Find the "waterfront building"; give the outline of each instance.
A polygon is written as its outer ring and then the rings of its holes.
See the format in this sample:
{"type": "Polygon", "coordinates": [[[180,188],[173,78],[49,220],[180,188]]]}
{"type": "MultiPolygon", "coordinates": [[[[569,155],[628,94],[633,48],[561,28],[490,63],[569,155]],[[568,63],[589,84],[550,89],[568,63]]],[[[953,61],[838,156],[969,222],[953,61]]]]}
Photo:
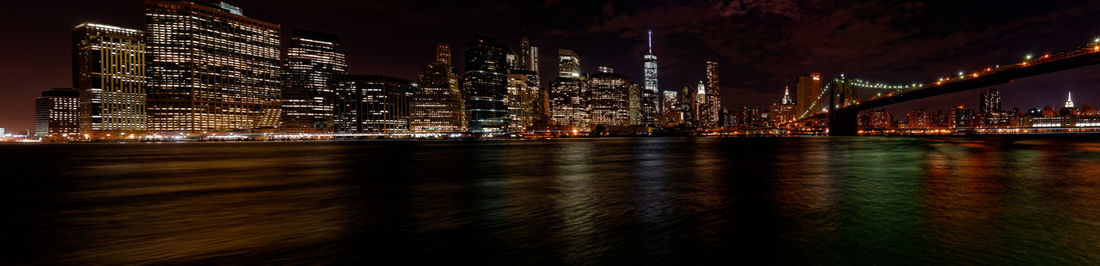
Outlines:
{"type": "Polygon", "coordinates": [[[974,121],[975,115],[974,110],[970,108],[966,108],[960,105],[952,109],[949,113],[949,126],[952,128],[971,128],[975,126],[974,121]]]}
{"type": "Polygon", "coordinates": [[[281,92],[280,67],[280,25],[244,16],[242,10],[224,3],[209,4],[181,1],[160,1],[146,0],[145,5],[146,41],[148,58],[146,70],[148,81],[147,92],[148,130],[163,132],[258,131],[272,130],[279,125],[281,92]]]}
{"type": "Polygon", "coordinates": [[[479,36],[466,44],[465,51],[465,74],[462,94],[465,99],[465,105],[467,116],[468,130],[478,133],[499,132],[507,131],[509,127],[509,113],[507,103],[507,79],[508,67],[506,61],[506,54],[508,47],[497,43],[491,38],[479,36]]]}
{"type": "Polygon", "coordinates": [[[719,118],[719,113],[722,107],[720,93],[719,63],[715,60],[706,60],[706,73],[705,77],[706,81],[705,111],[703,115],[703,126],[712,128],[718,126],[719,118]]]}
{"type": "Polygon", "coordinates": [[[284,51],[282,73],[283,90],[282,94],[281,131],[299,133],[332,133],[334,129],[334,94],[337,78],[347,73],[347,60],[338,37],[330,34],[301,30],[294,30],[284,51]]]}
{"type": "Polygon", "coordinates": [[[426,66],[419,76],[411,105],[410,116],[410,128],[413,133],[449,133],[466,131],[465,110],[465,104],[459,86],[459,78],[453,69],[451,47],[442,41],[436,45],[435,60],[426,66]]]}
{"type": "Polygon", "coordinates": [[[334,128],[336,133],[373,133],[380,134],[409,133],[410,102],[415,90],[409,80],[377,75],[346,75],[338,78],[335,94],[335,103],[334,128]]]}
{"type": "Polygon", "coordinates": [[[141,132],[146,130],[147,117],[146,112],[145,68],[146,48],[144,42],[144,31],[103,24],[87,23],[76,26],[72,32],[73,49],[72,54],[72,63],[73,87],[80,92],[80,129],[82,133],[95,136],[128,132],[141,132]]]}
{"type": "Polygon", "coordinates": [[[509,117],[509,131],[518,132],[526,131],[529,128],[533,128],[536,121],[540,118],[539,111],[539,107],[540,89],[536,83],[536,79],[533,77],[538,75],[532,71],[522,70],[512,70],[508,77],[508,88],[507,102],[509,117]]]}
{"type": "Polygon", "coordinates": [[[587,83],[582,79],[559,77],[552,82],[550,86],[549,96],[550,116],[555,125],[569,128],[580,131],[587,131],[589,126],[588,97],[587,83]]]}
{"type": "Polygon", "coordinates": [[[589,76],[588,81],[588,109],[590,113],[590,127],[624,127],[630,125],[630,93],[631,83],[626,76],[614,72],[614,70],[606,66],[600,66],[600,72],[589,76]]]}
{"type": "Polygon", "coordinates": [[[750,128],[756,128],[763,127],[766,120],[764,118],[764,113],[762,113],[760,107],[756,105],[746,105],[742,106],[740,115],[739,120],[741,127],[750,128]]]}
{"type": "Polygon", "coordinates": [[[930,129],[935,128],[935,112],[921,108],[916,110],[910,111],[907,115],[907,124],[908,128],[913,129],[930,129]]]}
{"type": "Polygon", "coordinates": [[[821,106],[816,106],[814,105],[822,94],[822,86],[821,75],[818,73],[813,73],[806,76],[800,76],[797,84],[796,93],[796,106],[795,111],[797,116],[800,117],[816,113],[816,110],[808,110],[812,107],[816,109],[821,109],[821,106]]]}
{"type": "Polygon", "coordinates": [[[34,135],[38,137],[55,137],[74,136],[79,134],[80,130],[80,125],[79,121],[80,115],[79,107],[80,103],[80,91],[68,88],[58,88],[42,92],[40,97],[36,98],[35,103],[35,130],[34,135]]]}
{"type": "Polygon", "coordinates": [[[869,121],[870,125],[870,129],[879,130],[886,129],[890,129],[894,128],[894,119],[892,114],[888,112],[884,109],[870,111],[869,121]]]}
{"type": "Polygon", "coordinates": [[[981,92],[979,98],[979,112],[983,114],[987,114],[994,113],[1003,111],[1001,106],[1002,98],[1001,92],[995,88],[992,88],[986,92],[981,92]]]}
{"type": "Polygon", "coordinates": [[[644,79],[644,90],[640,91],[639,96],[639,104],[636,112],[637,118],[633,125],[650,126],[655,124],[658,116],[664,112],[663,107],[661,107],[661,97],[659,90],[658,63],[658,57],[653,53],[652,30],[647,31],[648,48],[647,52],[643,57],[644,79]]]}
{"type": "Polygon", "coordinates": [[[785,87],[783,96],[778,104],[772,104],[769,108],[769,123],[773,126],[778,127],[790,122],[796,120],[795,113],[795,105],[790,98],[789,91],[789,87],[785,87]]]}
{"type": "Polygon", "coordinates": [[[684,116],[681,110],[680,97],[677,91],[671,90],[666,90],[662,92],[662,101],[661,105],[665,108],[660,114],[659,124],[662,126],[669,127],[677,125],[683,122],[684,116]]]}

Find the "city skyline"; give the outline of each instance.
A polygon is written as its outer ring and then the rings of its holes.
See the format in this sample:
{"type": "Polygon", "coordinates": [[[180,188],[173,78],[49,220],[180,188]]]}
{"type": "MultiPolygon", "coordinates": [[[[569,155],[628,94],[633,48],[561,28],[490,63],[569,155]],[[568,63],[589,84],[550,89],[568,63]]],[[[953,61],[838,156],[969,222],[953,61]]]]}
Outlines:
{"type": "MultiPolygon", "coordinates": [[[[660,70],[661,90],[673,90],[705,77],[698,67],[712,54],[717,55],[722,71],[721,95],[724,107],[735,109],[743,105],[766,105],[774,102],[778,93],[793,77],[775,73],[759,75],[759,78],[746,79],[745,74],[759,71],[745,71],[746,64],[738,64],[741,58],[728,56],[721,52],[704,48],[702,54],[691,56],[681,55],[688,50],[674,49],[693,42],[687,39],[704,37],[687,34],[667,20],[684,19],[679,17],[669,17],[663,20],[653,19],[652,6],[634,6],[614,3],[600,6],[604,13],[622,10],[620,16],[590,15],[598,18],[609,17],[597,24],[575,26],[574,33],[563,32],[571,23],[550,23],[541,32],[524,27],[518,30],[505,27],[486,27],[481,31],[475,27],[447,36],[401,36],[405,39],[444,39],[458,51],[464,48],[462,44],[481,34],[493,37],[506,45],[515,46],[517,38],[509,38],[519,32],[532,35],[532,41],[542,48],[540,68],[551,71],[542,71],[542,86],[548,86],[556,68],[553,53],[559,48],[574,48],[586,64],[581,64],[583,73],[596,73],[596,65],[608,65],[629,77],[636,83],[643,82],[642,55],[648,50],[646,24],[654,28],[654,51],[661,59],[660,70]],[[609,33],[624,17],[649,18],[654,20],[627,32],[609,33]],[[612,38],[601,41],[582,40],[608,36],[612,38]],[[754,83],[776,83],[768,86],[755,86],[754,83]],[[631,47],[624,51],[614,47],[631,47]]],[[[423,63],[431,60],[430,55],[417,50],[411,51],[399,50],[397,63],[374,60],[359,62],[365,56],[373,56],[380,52],[355,41],[364,38],[363,34],[342,34],[349,26],[329,22],[325,19],[306,20],[302,18],[277,15],[288,11],[279,9],[280,3],[259,3],[248,1],[230,1],[244,9],[244,15],[282,25],[284,38],[290,30],[303,29],[332,33],[348,40],[346,44],[350,70],[357,74],[386,75],[414,81],[423,63]],[[405,69],[405,64],[419,65],[405,69]]],[[[1076,90],[1079,102],[1088,102],[1099,94],[1088,91],[1089,82],[1098,79],[1094,66],[1052,74],[1040,77],[1023,79],[1009,86],[1001,86],[1004,91],[1017,94],[1021,91],[1034,96],[1006,102],[1006,107],[1015,106],[1023,108],[1038,107],[1060,99],[1061,95],[1052,91],[1076,90]],[[1036,93],[1037,89],[1048,93],[1036,93]],[[1066,82],[1065,77],[1074,77],[1066,82]],[[1054,82],[1035,82],[1044,80],[1054,82]]],[[[33,108],[26,100],[49,88],[65,86],[52,78],[29,78],[37,75],[9,75],[2,78],[12,87],[4,91],[8,103],[0,112],[0,126],[5,126],[9,132],[17,132],[30,127],[33,108]],[[47,84],[40,87],[32,87],[27,84],[47,84]]],[[[78,14],[68,21],[117,23],[121,26],[143,29],[142,24],[133,22],[136,13],[140,19],[141,10],[124,14],[120,11],[101,11],[91,8],[83,11],[59,11],[78,14]]],[[[1087,37],[1060,36],[1064,38],[1028,39],[1024,45],[1039,47],[1029,50],[1040,51],[1058,50],[1063,43],[1073,44],[1087,37]]],[[[969,98],[972,92],[964,92],[911,103],[898,104],[897,109],[906,111],[906,105],[939,106],[950,106],[969,98]]],[[[1096,5],[1081,5],[1068,14],[1076,20],[1084,20],[1089,11],[1097,10],[1096,5]]],[[[64,31],[42,30],[28,36],[32,39],[38,36],[46,39],[69,36],[64,31]]],[[[1008,35],[1044,34],[1048,36],[1068,32],[1084,36],[1091,32],[1069,29],[1048,30],[1044,33],[1016,33],[1008,35]]],[[[529,8],[536,14],[552,11],[556,8],[566,10],[584,6],[550,5],[529,8]]],[[[1006,59],[972,60],[961,63],[975,65],[1010,61],[1014,59],[1005,55],[1006,59]]],[[[402,41],[398,38],[393,43],[411,47],[433,47],[435,42],[418,43],[402,41]]],[[[985,54],[978,54],[973,56],[988,58],[1010,53],[1008,48],[1000,48],[985,54]]],[[[836,72],[852,75],[860,72],[858,68],[844,70],[820,69],[826,76],[836,72]]],[[[696,11],[707,10],[689,3],[675,4],[654,4],[654,6],[678,6],[696,11]]],[[[138,3],[110,3],[124,10],[133,10],[142,6],[138,3]]],[[[997,28],[995,21],[984,25],[965,25],[954,31],[969,28],[997,28]]],[[[750,7],[748,12],[775,13],[773,7],[750,7]]],[[[958,47],[965,50],[983,46],[982,41],[972,41],[970,45],[958,47]]],[[[1034,15],[1028,20],[1051,20],[1050,16],[1034,15]]],[[[298,11],[304,17],[316,16],[309,9],[298,11]]],[[[545,19],[537,16],[529,21],[560,22],[554,19],[545,19]]],[[[1002,39],[1010,37],[987,34],[986,39],[1002,39]]],[[[1057,13],[1058,8],[1044,7],[1048,14],[1057,13]]],[[[398,8],[402,5],[381,3],[376,5],[398,8]]],[[[904,80],[904,78],[884,77],[881,80],[904,80]]],[[[28,4],[14,4],[24,8],[37,8],[28,4]]],[[[457,70],[465,70],[465,64],[455,64],[457,70]]],[[[935,4],[928,7],[913,7],[936,10],[935,4]]],[[[56,71],[42,71],[41,77],[56,71]]],[[[49,25],[55,28],[57,22],[51,21],[49,25]]],[[[471,9],[484,3],[473,3],[471,9]]],[[[62,64],[61,69],[68,69],[68,64],[62,64]]],[[[876,77],[871,73],[860,77],[876,77]]],[[[409,6],[425,5],[410,2],[409,6]]],[[[950,73],[954,70],[944,70],[939,73],[950,73]]],[[[476,24],[485,22],[473,21],[468,24],[476,24]]],[[[338,2],[327,6],[341,6],[338,2]]],[[[628,31],[623,27],[618,27],[619,31],[628,31]]],[[[44,64],[31,61],[31,65],[44,64]]],[[[58,68],[52,65],[43,69],[58,68]]],[[[456,55],[456,62],[463,62],[456,55]]],[[[22,68],[8,72],[20,72],[22,68]]],[[[893,46],[882,44],[886,49],[893,46]]],[[[718,10],[729,10],[718,7],[714,7],[718,10]]],[[[847,21],[855,24],[859,20],[847,21]]],[[[781,58],[788,55],[776,55],[781,58]]],[[[10,51],[19,49],[4,49],[10,51]]]]}

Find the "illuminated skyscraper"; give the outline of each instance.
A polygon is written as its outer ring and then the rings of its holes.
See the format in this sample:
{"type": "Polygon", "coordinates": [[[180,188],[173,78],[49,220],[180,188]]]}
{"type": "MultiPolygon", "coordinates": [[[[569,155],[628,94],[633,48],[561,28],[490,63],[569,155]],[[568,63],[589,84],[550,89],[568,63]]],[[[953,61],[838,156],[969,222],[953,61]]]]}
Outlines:
{"type": "Polygon", "coordinates": [[[436,56],[434,61],[426,66],[423,72],[419,77],[416,92],[413,97],[410,117],[411,121],[411,131],[419,133],[438,133],[461,132],[466,130],[464,101],[459,86],[459,79],[452,66],[451,61],[452,56],[450,45],[441,42],[436,45],[436,56]]]}
{"type": "Polygon", "coordinates": [[[797,119],[805,115],[810,115],[816,113],[826,106],[816,105],[815,104],[821,96],[822,88],[822,83],[820,73],[814,73],[810,75],[799,77],[796,93],[796,104],[795,113],[797,119]],[[818,110],[808,110],[812,107],[818,110]]]}
{"type": "Polygon", "coordinates": [[[1064,106],[1066,108],[1074,108],[1075,106],[1072,100],[1072,92],[1069,92],[1067,95],[1067,100],[1064,106]]]}
{"type": "Polygon", "coordinates": [[[701,126],[706,127],[708,122],[707,121],[708,110],[706,90],[706,85],[701,79],[696,87],[693,101],[692,102],[694,105],[692,109],[694,113],[693,117],[696,119],[696,123],[701,126]]]}
{"type": "Polygon", "coordinates": [[[720,93],[719,63],[715,60],[706,60],[706,88],[705,111],[702,116],[702,126],[711,128],[719,126],[719,113],[722,107],[720,93]]]}
{"type": "Polygon", "coordinates": [[[549,98],[550,116],[555,125],[569,127],[581,131],[587,131],[589,124],[589,117],[587,99],[587,84],[584,80],[577,78],[563,78],[559,77],[550,84],[549,98]]]}
{"type": "Polygon", "coordinates": [[[624,127],[630,125],[629,100],[629,95],[631,83],[625,76],[614,72],[610,67],[602,66],[599,73],[589,76],[588,83],[589,94],[587,103],[590,116],[590,127],[604,126],[605,127],[624,127]]]}
{"type": "Polygon", "coordinates": [[[783,96],[779,104],[772,104],[769,108],[769,123],[773,126],[779,127],[784,124],[795,120],[795,106],[789,95],[789,88],[785,87],[783,96]]]}
{"type": "Polygon", "coordinates": [[[414,91],[410,81],[402,79],[383,76],[369,75],[347,75],[339,78],[336,88],[335,107],[335,133],[377,133],[381,134],[400,133],[407,133],[409,129],[410,100],[414,91]]]}
{"type": "Polygon", "coordinates": [[[991,88],[989,91],[980,93],[979,112],[984,115],[1001,112],[1002,107],[1001,103],[1002,99],[1001,92],[995,88],[991,88]]]}
{"type": "Polygon", "coordinates": [[[540,110],[539,106],[540,90],[535,82],[537,74],[531,71],[523,70],[513,70],[508,76],[508,93],[507,102],[509,113],[510,127],[510,131],[517,132],[524,131],[533,126],[536,120],[540,118],[540,110]]]}
{"type": "Polygon", "coordinates": [[[162,1],[146,0],[145,5],[146,39],[148,57],[146,73],[148,77],[148,130],[164,132],[247,131],[275,129],[279,124],[281,91],[280,72],[280,25],[244,16],[240,9],[224,3],[210,5],[181,1],[162,1]]]}
{"type": "Polygon", "coordinates": [[[80,92],[76,90],[68,88],[59,88],[42,92],[40,97],[36,98],[35,103],[36,110],[35,117],[35,130],[34,135],[40,137],[57,137],[71,135],[77,135],[79,132],[79,113],[80,92]]]}
{"type": "Polygon", "coordinates": [[[80,93],[80,132],[93,135],[140,131],[146,131],[145,48],[142,31],[108,25],[87,23],[76,26],[72,31],[73,45],[73,85],[80,93]]]}
{"type": "Polygon", "coordinates": [[[497,43],[492,39],[485,37],[478,37],[466,44],[465,53],[465,79],[463,85],[463,93],[467,115],[469,130],[473,132],[500,132],[508,130],[509,116],[506,100],[507,94],[507,68],[506,57],[507,47],[497,43]]]}
{"type": "Polygon", "coordinates": [[[652,36],[652,30],[647,32],[648,47],[647,54],[643,55],[644,67],[644,90],[642,91],[639,118],[641,125],[654,125],[657,116],[665,111],[661,104],[659,92],[658,69],[658,57],[653,53],[652,36]]]}
{"type": "Polygon", "coordinates": [[[576,79],[581,78],[581,62],[580,58],[577,53],[572,50],[566,49],[558,49],[559,59],[559,78],[571,78],[576,79]]]}
{"type": "Polygon", "coordinates": [[[288,132],[311,133],[333,133],[334,92],[337,77],[347,72],[347,62],[338,37],[322,33],[300,30],[294,30],[285,51],[282,77],[284,89],[282,93],[282,120],[281,131],[288,132]]]}

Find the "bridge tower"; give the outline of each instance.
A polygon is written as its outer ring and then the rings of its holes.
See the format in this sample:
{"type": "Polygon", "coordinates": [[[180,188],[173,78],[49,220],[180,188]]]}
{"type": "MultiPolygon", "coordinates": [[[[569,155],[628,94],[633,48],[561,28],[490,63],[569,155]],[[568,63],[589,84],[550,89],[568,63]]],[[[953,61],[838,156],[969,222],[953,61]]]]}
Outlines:
{"type": "Polygon", "coordinates": [[[858,112],[845,107],[856,103],[858,96],[855,91],[855,86],[846,79],[842,77],[833,79],[824,87],[829,96],[827,100],[829,133],[830,136],[854,136],[858,135],[858,112]]]}

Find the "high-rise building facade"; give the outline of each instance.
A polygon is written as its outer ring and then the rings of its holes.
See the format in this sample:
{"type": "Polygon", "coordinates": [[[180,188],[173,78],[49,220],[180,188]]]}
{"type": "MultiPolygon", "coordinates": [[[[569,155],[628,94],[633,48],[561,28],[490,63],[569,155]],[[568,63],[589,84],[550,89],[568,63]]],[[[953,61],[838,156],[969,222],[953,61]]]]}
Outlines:
{"type": "Polygon", "coordinates": [[[806,76],[800,76],[797,84],[796,93],[796,106],[795,110],[797,118],[801,118],[802,116],[814,114],[824,106],[815,105],[822,93],[822,84],[821,75],[818,73],[814,73],[806,76]],[[818,110],[808,110],[812,107],[818,110]]]}
{"type": "Polygon", "coordinates": [[[648,47],[647,52],[643,57],[644,77],[644,89],[641,94],[639,115],[640,125],[654,125],[658,115],[664,112],[666,107],[662,107],[659,93],[658,64],[658,57],[653,53],[652,34],[651,30],[647,32],[648,47]]]}
{"type": "Polygon", "coordinates": [[[507,47],[497,43],[493,39],[485,37],[477,37],[467,44],[465,50],[465,74],[463,86],[463,92],[468,122],[468,129],[473,132],[502,132],[509,130],[509,114],[506,101],[507,95],[507,75],[508,69],[506,58],[507,47]]]}
{"type": "Polygon", "coordinates": [[[45,91],[41,93],[41,97],[36,98],[35,103],[35,130],[34,135],[40,137],[61,137],[73,135],[78,135],[80,131],[80,126],[79,122],[80,114],[79,108],[80,102],[80,91],[68,88],[58,88],[45,91]]]}
{"type": "Polygon", "coordinates": [[[537,74],[531,71],[523,70],[513,70],[508,75],[508,91],[507,104],[509,112],[510,128],[509,130],[515,132],[521,132],[533,127],[535,122],[540,118],[539,98],[541,93],[536,81],[537,74]]]}
{"type": "Polygon", "coordinates": [[[620,74],[616,73],[609,67],[602,67],[600,72],[589,76],[588,81],[588,87],[589,95],[587,100],[590,117],[590,127],[623,127],[631,125],[629,108],[631,83],[628,78],[620,74]]]}
{"type": "Polygon", "coordinates": [[[704,104],[705,111],[702,115],[702,126],[710,128],[719,127],[719,113],[722,107],[720,93],[719,63],[715,60],[706,60],[706,89],[705,106],[704,104]]]}
{"type": "Polygon", "coordinates": [[[403,133],[409,132],[411,99],[415,90],[410,81],[402,79],[375,75],[347,75],[339,78],[335,92],[335,133],[375,133],[380,134],[403,133]]]}
{"type": "Polygon", "coordinates": [[[212,5],[181,1],[161,1],[147,0],[145,4],[146,42],[148,57],[146,72],[148,79],[148,130],[162,132],[248,131],[273,130],[279,125],[281,92],[280,67],[280,25],[244,16],[240,9],[224,3],[212,5]]]}
{"type": "Polygon", "coordinates": [[[83,133],[95,136],[114,133],[146,131],[146,116],[145,63],[146,51],[142,31],[108,25],[87,23],[76,26],[72,31],[73,51],[73,85],[80,93],[80,129],[83,133]]]}
{"type": "Polygon", "coordinates": [[[549,95],[550,119],[558,126],[567,127],[580,131],[587,131],[589,126],[588,98],[587,96],[588,92],[587,83],[583,79],[575,78],[563,78],[559,77],[552,82],[550,86],[549,95]]]}
{"type": "Polygon", "coordinates": [[[579,56],[575,51],[568,49],[558,49],[559,58],[558,62],[559,72],[558,78],[570,78],[577,79],[581,78],[581,60],[579,56]]]}
{"type": "Polygon", "coordinates": [[[436,45],[435,60],[424,68],[423,73],[419,76],[416,89],[412,101],[410,120],[411,131],[417,133],[445,133],[462,132],[466,130],[465,111],[465,104],[459,86],[459,78],[454,71],[451,60],[452,56],[450,45],[441,42],[436,45]]]}
{"type": "Polygon", "coordinates": [[[301,30],[295,30],[290,37],[283,56],[282,77],[283,87],[281,107],[282,106],[280,131],[300,133],[332,133],[334,125],[334,94],[337,78],[347,73],[347,60],[338,37],[330,34],[301,30]]]}
{"type": "Polygon", "coordinates": [[[789,95],[789,88],[785,88],[783,97],[778,104],[774,104],[769,107],[769,123],[775,127],[780,127],[795,120],[795,106],[789,95]]]}
{"type": "Polygon", "coordinates": [[[1000,112],[1002,111],[1002,104],[1001,106],[1002,97],[1001,92],[995,88],[991,88],[989,91],[980,93],[979,111],[983,114],[988,114],[1000,112]]]}

